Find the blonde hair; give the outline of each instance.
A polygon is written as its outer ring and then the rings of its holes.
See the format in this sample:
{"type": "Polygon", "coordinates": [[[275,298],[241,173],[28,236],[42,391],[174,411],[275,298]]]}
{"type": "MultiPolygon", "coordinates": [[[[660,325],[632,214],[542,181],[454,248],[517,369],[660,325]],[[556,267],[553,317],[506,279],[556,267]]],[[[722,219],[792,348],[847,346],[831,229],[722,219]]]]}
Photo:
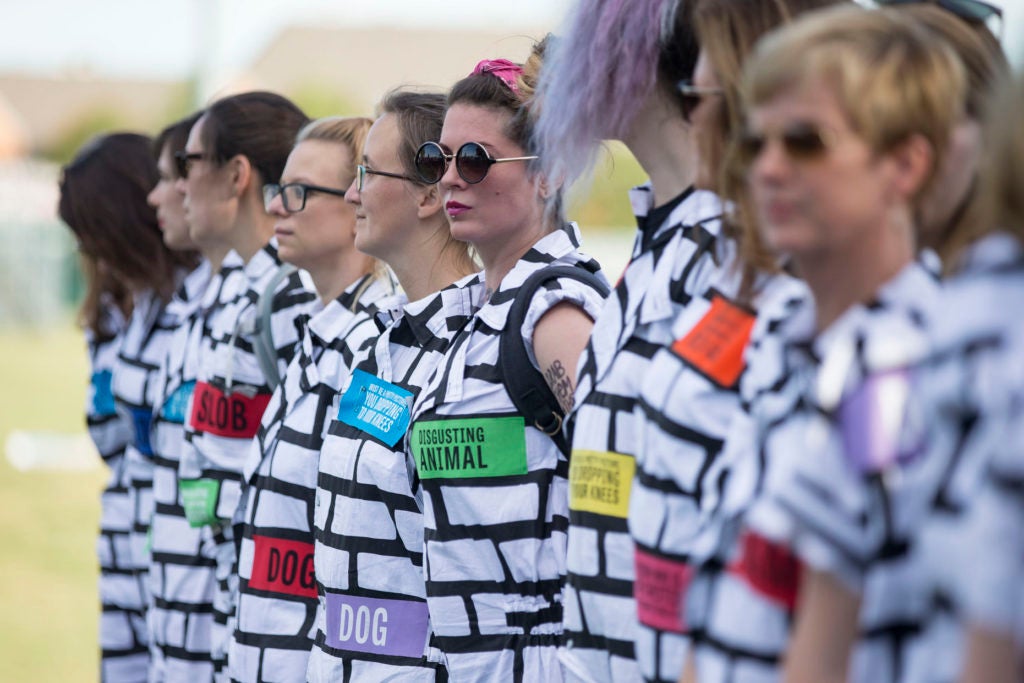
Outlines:
{"type": "Polygon", "coordinates": [[[366,138],[373,121],[364,117],[347,117],[333,116],[314,120],[303,127],[296,136],[295,145],[305,141],[321,141],[344,145],[351,154],[353,162],[351,169],[343,169],[341,175],[342,179],[353,177],[356,171],[355,166],[361,159],[366,138]]]}
{"type": "MultiPolygon", "coordinates": [[[[308,141],[318,141],[342,145],[351,153],[352,164],[350,169],[339,169],[339,177],[343,183],[351,183],[356,174],[356,167],[363,155],[364,144],[373,121],[365,117],[347,117],[333,116],[313,120],[302,128],[296,137],[295,145],[308,141]]],[[[376,280],[390,280],[390,274],[386,264],[373,257],[372,277],[366,280],[353,297],[353,311],[358,300],[365,290],[376,280]]]]}
{"type": "Polygon", "coordinates": [[[1011,80],[1007,78],[990,104],[985,124],[983,164],[979,172],[979,193],[971,214],[963,228],[950,237],[946,252],[950,254],[949,265],[955,265],[958,257],[967,246],[988,234],[998,231],[1010,233],[1020,242],[1024,244],[1024,126],[1019,115],[1024,108],[1024,77],[1019,76],[1011,80]]]}
{"type": "Polygon", "coordinates": [[[937,41],[926,30],[901,12],[885,9],[870,10],[848,7],[822,11],[767,37],[759,45],[744,75],[742,97],[747,108],[765,103],[785,91],[818,80],[829,83],[852,128],[876,154],[888,152],[912,136],[922,135],[933,151],[932,175],[916,192],[918,199],[929,185],[955,125],[963,117],[966,76],[961,62],[946,41],[937,41]]]}

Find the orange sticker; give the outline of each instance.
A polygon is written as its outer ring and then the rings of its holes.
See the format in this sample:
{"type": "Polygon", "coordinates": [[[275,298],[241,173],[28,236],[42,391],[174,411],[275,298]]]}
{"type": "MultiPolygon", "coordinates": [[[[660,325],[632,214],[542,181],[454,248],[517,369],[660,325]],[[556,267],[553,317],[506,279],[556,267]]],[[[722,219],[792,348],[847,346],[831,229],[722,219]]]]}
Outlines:
{"type": "Polygon", "coordinates": [[[715,293],[708,311],[687,335],[672,344],[672,350],[704,375],[722,387],[734,387],[744,367],[743,355],[756,319],[755,314],[715,293]]]}

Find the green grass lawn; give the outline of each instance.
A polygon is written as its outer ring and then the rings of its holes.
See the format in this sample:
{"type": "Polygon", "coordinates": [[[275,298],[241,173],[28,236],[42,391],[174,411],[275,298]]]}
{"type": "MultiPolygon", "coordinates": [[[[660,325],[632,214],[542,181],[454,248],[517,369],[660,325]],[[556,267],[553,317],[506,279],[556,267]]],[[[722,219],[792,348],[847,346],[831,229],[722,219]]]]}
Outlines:
{"type": "MultiPolygon", "coordinates": [[[[18,472],[0,458],[0,628],[0,681],[95,681],[98,677],[97,622],[98,618],[97,569],[94,546],[99,517],[99,497],[106,474],[102,467],[81,473],[46,470],[18,472]]],[[[84,431],[83,410],[87,378],[87,362],[81,333],[70,325],[46,332],[0,332],[0,444],[4,444],[11,430],[41,430],[73,433],[84,431]]]]}

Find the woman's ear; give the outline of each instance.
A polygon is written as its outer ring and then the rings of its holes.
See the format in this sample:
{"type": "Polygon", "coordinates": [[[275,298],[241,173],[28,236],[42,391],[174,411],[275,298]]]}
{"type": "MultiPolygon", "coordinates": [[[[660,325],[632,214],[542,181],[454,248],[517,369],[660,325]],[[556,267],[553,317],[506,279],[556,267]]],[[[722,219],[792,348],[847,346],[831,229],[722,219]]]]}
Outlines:
{"type": "Polygon", "coordinates": [[[242,196],[248,189],[251,181],[255,178],[255,173],[250,161],[245,155],[239,154],[228,161],[226,165],[230,174],[230,180],[233,196],[238,197],[242,196]]]}
{"type": "Polygon", "coordinates": [[[931,144],[923,135],[914,134],[899,144],[888,153],[893,163],[893,174],[894,188],[902,198],[908,201],[913,201],[920,193],[925,185],[932,177],[935,167],[935,152],[931,144]]]}
{"type": "Polygon", "coordinates": [[[426,219],[431,217],[443,210],[443,196],[437,183],[432,185],[426,185],[421,187],[417,204],[417,216],[421,219],[426,219]]]}

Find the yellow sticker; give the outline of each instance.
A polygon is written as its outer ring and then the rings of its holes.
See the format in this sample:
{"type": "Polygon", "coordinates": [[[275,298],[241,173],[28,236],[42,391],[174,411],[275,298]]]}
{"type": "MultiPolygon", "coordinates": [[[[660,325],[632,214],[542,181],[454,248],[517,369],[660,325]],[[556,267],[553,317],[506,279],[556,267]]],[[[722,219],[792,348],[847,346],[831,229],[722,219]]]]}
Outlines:
{"type": "Polygon", "coordinates": [[[625,519],[628,515],[629,497],[635,470],[635,460],[632,456],[611,452],[583,450],[573,450],[570,461],[569,479],[570,483],[569,505],[572,510],[595,513],[625,519]]]}

